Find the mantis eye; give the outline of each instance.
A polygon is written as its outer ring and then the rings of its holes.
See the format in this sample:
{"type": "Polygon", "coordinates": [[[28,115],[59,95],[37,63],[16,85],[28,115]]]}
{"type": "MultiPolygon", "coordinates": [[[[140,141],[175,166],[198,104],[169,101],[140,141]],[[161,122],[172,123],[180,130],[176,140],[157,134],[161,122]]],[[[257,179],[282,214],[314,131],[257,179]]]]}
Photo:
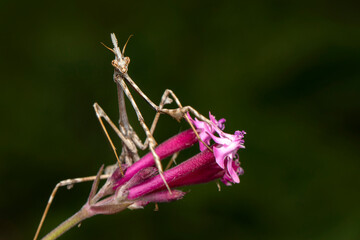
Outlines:
{"type": "Polygon", "coordinates": [[[124,60],[127,66],[130,62],[130,58],[129,57],[125,57],[124,60]]]}
{"type": "Polygon", "coordinates": [[[119,68],[119,65],[117,61],[116,60],[112,60],[112,62],[111,63],[113,67],[119,68]]]}

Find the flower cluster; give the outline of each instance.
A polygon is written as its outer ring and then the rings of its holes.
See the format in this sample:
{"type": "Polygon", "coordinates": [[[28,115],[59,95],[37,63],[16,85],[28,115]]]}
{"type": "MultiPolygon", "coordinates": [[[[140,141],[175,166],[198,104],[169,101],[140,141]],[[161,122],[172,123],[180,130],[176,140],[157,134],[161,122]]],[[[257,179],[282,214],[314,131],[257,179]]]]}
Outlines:
{"type": "Polygon", "coordinates": [[[237,152],[240,148],[244,148],[244,131],[237,131],[232,135],[223,132],[225,125],[225,119],[220,119],[218,122],[213,115],[209,114],[210,121],[207,122],[194,119],[188,114],[187,116],[198,132],[196,133],[191,129],[182,132],[159,145],[155,150],[161,161],[177,152],[190,147],[199,141],[200,146],[200,151],[197,155],[166,171],[160,176],[156,168],[153,154],[150,152],[144,156],[138,161],[130,166],[124,166],[124,174],[123,176],[118,168],[107,181],[103,187],[96,193],[98,183],[94,183],[94,187],[88,201],[88,207],[96,214],[111,214],[121,211],[126,208],[134,209],[141,208],[151,202],[167,202],[181,199],[186,193],[174,188],[187,185],[191,185],[209,182],[216,179],[220,179],[224,184],[229,185],[240,182],[239,175],[242,175],[244,171],[240,166],[239,158],[237,152]],[[172,192],[167,190],[164,181],[166,181],[172,192]],[[200,142],[196,134],[200,137],[200,142]]]}
{"type": "MultiPolygon", "coordinates": [[[[244,135],[247,133],[244,131],[235,131],[234,135],[228,134],[223,132],[225,125],[225,119],[221,119],[217,121],[214,116],[209,113],[210,122],[211,124],[191,118],[190,114],[187,115],[191,122],[192,122],[199,132],[199,135],[201,139],[205,144],[210,145],[211,139],[216,143],[212,148],[216,161],[216,162],[221,168],[226,170],[224,175],[221,179],[223,183],[227,185],[231,185],[231,183],[240,183],[239,175],[242,175],[244,172],[240,165],[239,158],[237,152],[240,148],[245,148],[244,143],[244,135]],[[217,134],[218,136],[214,135],[217,134]]],[[[207,147],[200,141],[200,150],[203,151],[207,147]]]]}

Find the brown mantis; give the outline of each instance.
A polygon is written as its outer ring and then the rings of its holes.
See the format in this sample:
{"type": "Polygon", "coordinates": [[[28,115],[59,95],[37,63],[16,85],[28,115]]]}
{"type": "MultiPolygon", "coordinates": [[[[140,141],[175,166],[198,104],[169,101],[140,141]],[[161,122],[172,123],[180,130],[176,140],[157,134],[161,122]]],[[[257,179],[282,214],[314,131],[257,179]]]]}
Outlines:
{"type": "MultiPolygon", "coordinates": [[[[111,62],[114,69],[113,79],[117,86],[119,110],[120,117],[119,120],[119,128],[115,125],[100,106],[96,103],[93,105],[98,119],[112,148],[118,162],[118,165],[121,171],[121,163],[125,163],[129,165],[139,160],[138,149],[144,150],[148,148],[152,152],[158,171],[169,191],[171,190],[163,177],[163,169],[160,160],[155,151],[156,142],[153,136],[160,114],[167,114],[179,121],[183,118],[185,118],[197,136],[200,141],[212,151],[200,138],[186,114],[187,112],[191,112],[195,117],[210,124],[210,120],[206,118],[189,105],[183,107],[176,95],[167,88],[163,94],[159,105],[157,105],[148,98],[131,78],[128,74],[128,67],[130,62],[130,58],[124,56],[125,50],[130,37],[121,51],[118,45],[118,42],[114,33],[112,33],[111,37],[114,49],[106,47],[115,54],[115,59],[111,62]],[[129,89],[127,83],[156,111],[150,130],[148,127],[129,89]],[[146,140],[142,142],[129,123],[126,111],[125,102],[125,95],[129,100],[137,116],[138,120],[146,135],[146,140]],[[119,157],[115,147],[106,129],[102,119],[106,121],[119,137],[122,142],[122,151],[119,157]],[[174,100],[178,107],[174,109],[169,109],[163,107],[167,104],[169,104],[174,100]]],[[[51,194],[35,235],[34,240],[37,239],[42,226],[51,204],[59,187],[64,186],[70,188],[76,183],[92,181],[97,177],[95,176],[71,179],[61,181],[56,185],[51,194]]],[[[104,180],[110,176],[111,170],[99,177],[104,180]]]]}

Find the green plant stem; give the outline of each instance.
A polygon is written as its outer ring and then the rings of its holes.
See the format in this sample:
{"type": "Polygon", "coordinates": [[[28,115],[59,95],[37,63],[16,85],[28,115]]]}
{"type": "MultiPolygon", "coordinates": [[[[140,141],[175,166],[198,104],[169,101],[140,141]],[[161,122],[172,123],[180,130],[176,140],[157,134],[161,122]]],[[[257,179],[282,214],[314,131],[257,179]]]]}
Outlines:
{"type": "Polygon", "coordinates": [[[83,207],[82,209],[73,215],[73,216],[66,220],[57,227],[54,229],[44,237],[43,236],[42,240],[52,240],[56,239],[66,232],[72,228],[77,225],[84,220],[94,215],[90,211],[89,212],[87,208],[83,207]]]}

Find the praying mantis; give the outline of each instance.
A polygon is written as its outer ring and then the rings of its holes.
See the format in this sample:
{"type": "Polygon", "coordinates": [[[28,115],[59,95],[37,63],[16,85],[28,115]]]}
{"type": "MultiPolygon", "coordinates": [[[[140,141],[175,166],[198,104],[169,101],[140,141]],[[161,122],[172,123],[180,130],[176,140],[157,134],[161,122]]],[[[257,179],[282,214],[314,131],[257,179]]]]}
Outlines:
{"type": "MultiPolygon", "coordinates": [[[[111,39],[114,47],[112,49],[103,45],[115,54],[115,58],[111,63],[114,68],[113,80],[116,84],[117,88],[119,112],[119,127],[117,127],[97,102],[93,105],[96,115],[105,134],[109,142],[117,160],[117,164],[123,174],[121,166],[122,163],[130,165],[140,159],[138,149],[142,150],[149,149],[153,155],[156,167],[168,190],[171,191],[163,176],[163,168],[159,158],[155,151],[155,148],[157,144],[153,136],[156,127],[161,114],[166,114],[179,121],[184,118],[189,124],[195,133],[200,142],[201,142],[212,151],[210,147],[202,141],[186,113],[191,113],[197,118],[210,124],[210,120],[202,115],[191,106],[183,106],[172,90],[166,89],[163,94],[159,106],[150,100],[131,78],[128,73],[128,69],[130,61],[129,57],[125,56],[125,50],[128,42],[131,36],[129,37],[121,52],[116,36],[112,32],[111,39]],[[128,87],[129,84],[156,112],[150,128],[146,124],[144,119],[128,87]],[[130,124],[127,115],[125,104],[125,96],[128,98],[136,114],[138,121],[145,133],[146,138],[143,143],[130,124]],[[114,144],[109,135],[103,121],[104,119],[107,123],[119,137],[122,143],[122,151],[119,157],[114,144]],[[164,106],[173,102],[174,100],[178,108],[171,109],[165,108],[164,106]]],[[[91,177],[77,178],[64,180],[59,182],[52,191],[33,240],[38,238],[41,228],[58,189],[63,186],[70,188],[77,183],[95,180],[96,176],[89,176],[91,177]]],[[[106,180],[111,174],[111,169],[99,177],[106,180]]],[[[170,162],[176,157],[176,153],[170,162]]]]}

